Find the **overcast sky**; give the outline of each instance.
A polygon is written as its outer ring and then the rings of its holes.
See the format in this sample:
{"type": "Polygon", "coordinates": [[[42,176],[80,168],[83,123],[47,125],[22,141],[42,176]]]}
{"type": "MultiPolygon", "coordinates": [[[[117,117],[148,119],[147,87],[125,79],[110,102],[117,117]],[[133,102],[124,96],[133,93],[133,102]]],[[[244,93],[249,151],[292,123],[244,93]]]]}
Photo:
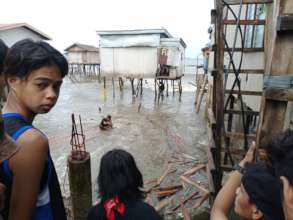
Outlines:
{"type": "Polygon", "coordinates": [[[25,22],[33,26],[53,38],[52,44],[58,49],[62,51],[73,43],[76,42],[98,46],[98,37],[96,33],[97,30],[133,29],[156,28],[165,27],[173,37],[181,37],[187,43],[186,57],[195,57],[200,53],[200,49],[208,42],[208,36],[207,31],[210,24],[210,11],[213,6],[213,0],[138,0],[51,0],[47,1],[37,0],[1,0],[0,23],[6,23],[25,22]]]}

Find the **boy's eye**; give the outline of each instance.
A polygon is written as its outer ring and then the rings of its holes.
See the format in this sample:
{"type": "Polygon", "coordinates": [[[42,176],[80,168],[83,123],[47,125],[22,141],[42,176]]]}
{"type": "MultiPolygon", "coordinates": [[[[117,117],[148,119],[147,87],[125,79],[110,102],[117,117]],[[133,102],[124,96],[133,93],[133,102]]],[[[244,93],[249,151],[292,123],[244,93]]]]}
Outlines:
{"type": "Polygon", "coordinates": [[[44,88],[48,85],[45,83],[39,83],[36,85],[40,88],[44,88]]]}

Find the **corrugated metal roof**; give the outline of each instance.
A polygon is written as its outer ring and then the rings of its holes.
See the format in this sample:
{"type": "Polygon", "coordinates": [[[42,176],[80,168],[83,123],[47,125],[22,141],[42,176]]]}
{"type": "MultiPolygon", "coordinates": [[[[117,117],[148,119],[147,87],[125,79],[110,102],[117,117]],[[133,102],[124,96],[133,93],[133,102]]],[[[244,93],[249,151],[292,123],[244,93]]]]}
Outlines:
{"type": "Polygon", "coordinates": [[[27,29],[33,32],[38,35],[44,40],[51,40],[53,39],[49,36],[45,34],[37,29],[26,23],[12,23],[8,24],[0,24],[0,31],[8,30],[17,28],[22,27],[27,29]]]}
{"type": "Polygon", "coordinates": [[[102,36],[109,35],[134,35],[151,34],[159,34],[163,35],[163,36],[168,38],[172,38],[172,36],[167,30],[163,28],[164,29],[144,29],[126,30],[116,30],[98,31],[96,32],[97,34],[102,36]]]}
{"type": "Polygon", "coordinates": [[[70,51],[70,49],[74,47],[78,47],[82,49],[82,51],[87,51],[98,52],[99,50],[99,48],[89,45],[82,44],[78,43],[75,43],[65,49],[64,51],[70,51]]]}
{"type": "Polygon", "coordinates": [[[186,44],[183,40],[182,38],[162,38],[161,41],[166,42],[178,42],[185,48],[186,48],[186,44]]]}

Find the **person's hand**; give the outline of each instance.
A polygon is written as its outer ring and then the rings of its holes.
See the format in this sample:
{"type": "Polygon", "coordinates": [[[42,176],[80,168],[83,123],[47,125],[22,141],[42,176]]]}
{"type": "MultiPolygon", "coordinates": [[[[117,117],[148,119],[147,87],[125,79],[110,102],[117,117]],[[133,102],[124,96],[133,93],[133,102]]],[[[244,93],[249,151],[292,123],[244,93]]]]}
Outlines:
{"type": "Polygon", "coordinates": [[[286,217],[286,220],[293,220],[293,187],[289,182],[287,178],[283,176],[280,177],[280,178],[282,182],[283,186],[283,203],[284,213],[286,217]]]}
{"type": "Polygon", "coordinates": [[[244,168],[247,163],[251,163],[254,159],[256,147],[256,143],[253,141],[248,150],[244,158],[239,164],[240,166],[244,168]]]}

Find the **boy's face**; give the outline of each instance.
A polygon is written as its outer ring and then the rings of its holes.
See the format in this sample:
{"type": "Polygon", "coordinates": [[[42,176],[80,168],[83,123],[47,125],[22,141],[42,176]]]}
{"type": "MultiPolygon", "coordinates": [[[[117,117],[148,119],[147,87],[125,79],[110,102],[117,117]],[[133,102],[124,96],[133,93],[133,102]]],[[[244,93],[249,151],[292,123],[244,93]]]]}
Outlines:
{"type": "Polygon", "coordinates": [[[13,80],[10,79],[10,86],[15,92],[18,99],[24,107],[36,114],[40,114],[49,112],[56,103],[58,98],[60,89],[62,82],[62,78],[58,67],[54,65],[50,66],[45,66],[35,70],[30,73],[26,79],[21,79],[17,77],[13,80]]]}

